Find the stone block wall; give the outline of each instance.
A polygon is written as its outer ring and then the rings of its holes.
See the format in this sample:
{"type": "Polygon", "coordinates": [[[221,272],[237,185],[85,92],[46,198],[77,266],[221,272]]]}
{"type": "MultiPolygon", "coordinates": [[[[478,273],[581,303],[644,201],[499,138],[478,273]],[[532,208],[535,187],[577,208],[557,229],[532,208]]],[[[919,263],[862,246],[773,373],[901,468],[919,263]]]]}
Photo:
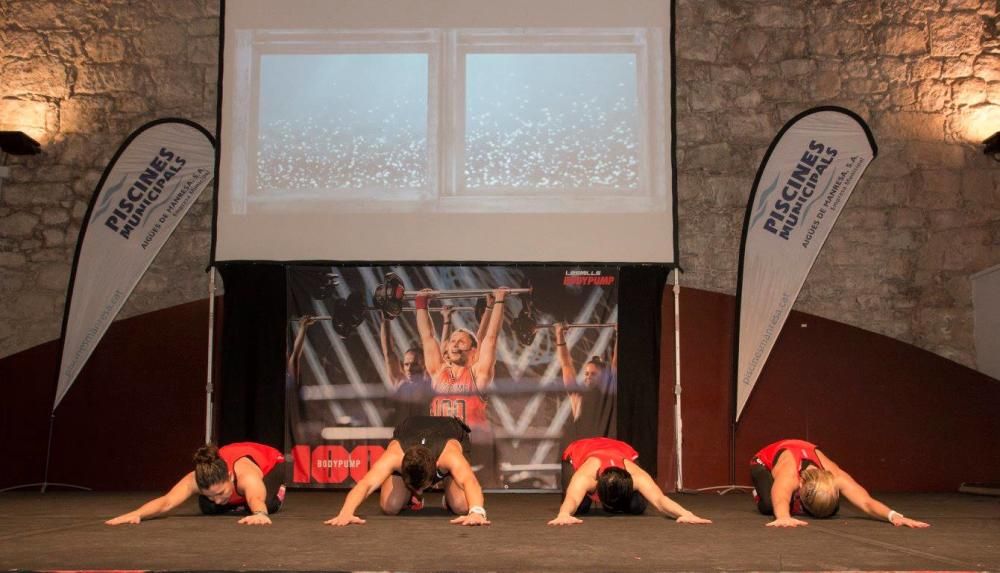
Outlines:
{"type": "MultiPolygon", "coordinates": [[[[214,131],[216,112],[219,5],[218,1],[176,0],[165,2],[102,0],[1,0],[0,15],[0,130],[23,130],[43,144],[43,154],[29,158],[10,156],[11,175],[0,187],[0,356],[8,355],[58,337],[72,260],[85,210],[104,168],[128,134],[148,121],[164,117],[187,117],[214,131]]],[[[211,193],[208,189],[188,213],[129,299],[120,318],[208,297],[207,286],[211,221],[211,193]]]]}
{"type": "MultiPolygon", "coordinates": [[[[1000,25],[997,0],[677,0],[677,92],[680,243],[684,285],[734,294],[742,219],[756,168],[774,134],[795,114],[817,105],[834,104],[853,109],[871,125],[881,152],[858,186],[805,285],[796,308],[894,337],[974,367],[970,275],[1000,263],[1000,164],[982,154],[979,142],[1000,128],[1000,25]]],[[[94,0],[0,0],[0,129],[23,129],[44,144],[44,154],[31,158],[10,157],[12,172],[0,191],[0,357],[57,337],[73,251],[86,205],[103,168],[127,134],[149,120],[170,116],[189,117],[214,131],[217,90],[218,0],[94,0]]],[[[206,297],[212,203],[206,192],[180,226],[127,303],[123,317],[206,297]]]]}
{"type": "Polygon", "coordinates": [[[678,148],[682,284],[734,294],[744,211],[756,170],[774,134],[797,113],[819,105],[840,105],[859,113],[872,128],[880,153],[859,183],[806,282],[795,308],[893,337],[970,366],[975,366],[970,275],[1000,263],[1000,164],[982,153],[981,141],[1000,129],[1000,44],[997,1],[839,1],[747,2],[724,0],[678,0],[677,8],[678,148]]]}

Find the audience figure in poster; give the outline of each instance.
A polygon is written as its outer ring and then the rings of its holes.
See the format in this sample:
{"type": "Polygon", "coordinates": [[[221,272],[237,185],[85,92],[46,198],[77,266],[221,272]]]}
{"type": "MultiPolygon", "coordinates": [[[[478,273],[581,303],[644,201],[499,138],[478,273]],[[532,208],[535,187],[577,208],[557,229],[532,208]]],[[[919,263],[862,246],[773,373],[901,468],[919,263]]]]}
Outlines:
{"type": "Polygon", "coordinates": [[[271,525],[270,515],[277,512],[282,506],[286,493],[280,464],[284,462],[284,457],[278,450],[266,445],[250,442],[231,444],[218,448],[210,443],[198,449],[194,457],[195,469],[184,476],[165,494],[144,504],[135,510],[106,521],[106,525],[138,524],[143,520],[166,514],[194,495],[198,495],[199,506],[202,513],[211,515],[242,511],[249,512],[237,522],[246,525],[271,525]]]}
{"type": "Polygon", "coordinates": [[[395,515],[404,510],[418,510],[424,507],[424,493],[431,487],[439,487],[444,489],[443,506],[457,517],[451,520],[453,524],[469,526],[490,525],[485,509],[482,489],[467,458],[469,446],[469,427],[455,417],[411,416],[395,428],[392,440],[382,455],[348,494],[338,515],[326,521],[328,525],[341,526],[367,523],[355,514],[364,500],[376,490],[380,490],[380,508],[385,515],[395,515]]]}
{"type": "MultiPolygon", "coordinates": [[[[710,520],[699,517],[666,496],[648,473],[635,463],[639,455],[628,443],[605,437],[595,437],[574,441],[564,452],[563,459],[572,469],[572,476],[565,488],[565,496],[556,518],[549,521],[548,525],[570,525],[583,523],[576,515],[587,514],[594,503],[600,503],[605,512],[641,515],[649,504],[662,513],[675,519],[676,523],[695,524],[709,524],[710,520]]],[[[570,470],[564,463],[564,475],[570,475],[570,470]]]]}
{"type": "Polygon", "coordinates": [[[393,388],[392,402],[395,406],[394,420],[401,421],[413,415],[428,413],[433,390],[430,378],[426,372],[423,349],[418,345],[411,346],[404,354],[401,361],[397,358],[390,330],[391,321],[383,316],[381,320],[380,333],[382,353],[385,369],[393,388]]]}
{"type": "Polygon", "coordinates": [[[893,525],[915,528],[930,527],[927,523],[908,518],[872,498],[868,492],[847,473],[810,442],[797,439],[785,439],[771,444],[758,451],[751,460],[751,476],[754,486],[754,497],[759,511],[765,515],[772,515],[776,518],[766,525],[770,527],[788,527],[807,526],[808,522],[792,516],[807,514],[817,518],[825,518],[835,515],[839,509],[839,502],[841,495],[870,517],[887,521],[893,525]]]}
{"type": "Polygon", "coordinates": [[[581,384],[577,382],[578,373],[573,361],[566,339],[567,326],[560,322],[553,325],[555,338],[556,354],[560,365],[563,382],[567,390],[572,412],[572,422],[566,433],[564,446],[577,439],[587,437],[612,435],[615,427],[615,386],[618,350],[616,329],[611,361],[610,365],[599,356],[593,356],[583,365],[583,379],[581,384]]]}

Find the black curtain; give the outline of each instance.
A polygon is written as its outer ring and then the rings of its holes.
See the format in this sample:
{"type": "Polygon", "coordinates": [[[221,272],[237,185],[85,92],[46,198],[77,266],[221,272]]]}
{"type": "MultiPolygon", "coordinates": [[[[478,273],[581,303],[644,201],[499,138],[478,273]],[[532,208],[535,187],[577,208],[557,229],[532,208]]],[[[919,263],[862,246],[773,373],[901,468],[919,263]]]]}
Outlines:
{"type": "MultiPolygon", "coordinates": [[[[220,443],[249,440],[265,443],[284,449],[285,420],[286,286],[285,268],[282,264],[230,263],[218,265],[225,287],[222,337],[218,432],[220,443]]],[[[656,469],[661,327],[660,323],[662,296],[669,268],[655,266],[630,266],[621,268],[619,291],[619,342],[617,435],[640,452],[639,464],[655,475],[656,469]]]]}
{"type": "Polygon", "coordinates": [[[655,476],[657,463],[657,451],[661,328],[660,324],[662,297],[669,269],[655,266],[630,266],[621,268],[619,291],[619,348],[617,398],[618,396],[617,429],[619,439],[629,443],[639,452],[639,465],[655,476]]]}
{"type": "Polygon", "coordinates": [[[221,388],[218,394],[218,441],[222,444],[240,441],[253,441],[267,444],[283,450],[284,444],[285,389],[284,384],[286,333],[286,274],[283,264],[220,263],[218,267],[224,283],[222,340],[221,349],[221,388]]]}

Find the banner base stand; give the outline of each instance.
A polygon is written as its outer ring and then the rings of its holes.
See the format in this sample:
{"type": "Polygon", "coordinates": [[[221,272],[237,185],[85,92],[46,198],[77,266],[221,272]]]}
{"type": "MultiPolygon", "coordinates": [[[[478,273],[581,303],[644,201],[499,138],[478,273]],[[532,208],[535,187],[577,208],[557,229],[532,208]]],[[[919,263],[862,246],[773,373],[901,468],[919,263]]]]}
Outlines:
{"type": "Polygon", "coordinates": [[[754,489],[752,486],[730,485],[724,485],[720,486],[714,486],[692,489],[682,489],[678,490],[679,493],[690,494],[699,494],[711,492],[717,493],[719,496],[735,492],[740,493],[745,493],[750,492],[754,489]]]}
{"type": "Polygon", "coordinates": [[[39,482],[14,486],[0,490],[0,493],[21,489],[40,487],[40,492],[44,494],[49,486],[54,486],[70,488],[88,491],[93,491],[89,488],[73,484],[68,484],[52,482],[48,481],[51,454],[52,440],[54,429],[55,413],[54,409],[50,416],[50,421],[45,462],[45,466],[43,482],[39,482]]]}
{"type": "Polygon", "coordinates": [[[48,482],[38,482],[34,483],[17,485],[2,489],[0,489],[0,493],[3,493],[25,489],[40,487],[40,492],[45,493],[47,488],[51,487],[55,487],[75,489],[85,491],[93,491],[92,488],[71,484],[48,482]]]}

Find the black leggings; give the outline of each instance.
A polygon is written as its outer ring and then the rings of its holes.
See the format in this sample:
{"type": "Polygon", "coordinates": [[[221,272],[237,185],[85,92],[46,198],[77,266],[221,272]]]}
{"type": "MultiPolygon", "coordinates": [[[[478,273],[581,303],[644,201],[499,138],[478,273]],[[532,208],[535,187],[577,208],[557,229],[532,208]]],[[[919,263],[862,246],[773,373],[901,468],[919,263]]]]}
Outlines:
{"type": "Polygon", "coordinates": [[[757,507],[759,512],[764,515],[773,515],[773,504],[771,498],[771,489],[774,481],[771,472],[763,464],[753,463],[751,466],[751,477],[753,485],[755,489],[755,498],[757,502],[757,507]]]}
{"type": "MultiPolygon", "coordinates": [[[[279,511],[283,503],[284,472],[280,465],[263,478],[267,495],[265,501],[268,514],[273,514],[279,511]]],[[[199,507],[202,513],[208,515],[215,515],[248,508],[246,503],[238,504],[216,504],[204,495],[198,495],[199,507]]]]}

